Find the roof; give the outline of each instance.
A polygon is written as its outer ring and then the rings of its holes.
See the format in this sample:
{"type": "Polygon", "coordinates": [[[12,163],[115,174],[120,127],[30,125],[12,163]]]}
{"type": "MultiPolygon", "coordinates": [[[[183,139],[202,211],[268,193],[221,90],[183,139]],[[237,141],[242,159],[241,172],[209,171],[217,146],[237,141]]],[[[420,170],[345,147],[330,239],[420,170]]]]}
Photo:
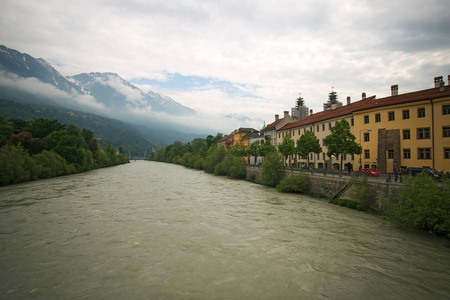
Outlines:
{"type": "Polygon", "coordinates": [[[395,96],[391,96],[374,100],[369,102],[363,107],[359,108],[354,111],[358,111],[381,107],[414,102],[433,99],[446,97],[450,97],[450,86],[443,86],[444,90],[441,93],[440,88],[435,88],[402,94],[395,96]]]}
{"type": "Polygon", "coordinates": [[[302,120],[287,124],[278,130],[285,130],[297,127],[315,123],[347,115],[351,114],[355,111],[360,109],[366,106],[369,102],[374,100],[376,96],[372,96],[365,99],[360,100],[344,106],[342,106],[333,110],[328,110],[313,114],[302,120]]]}
{"type": "Polygon", "coordinates": [[[450,86],[443,86],[444,90],[441,93],[441,88],[434,88],[413,92],[401,94],[378,99],[374,96],[340,107],[334,110],[323,111],[309,116],[303,120],[287,124],[278,130],[285,130],[297,127],[319,122],[326,120],[335,118],[354,113],[354,112],[387,106],[433,99],[446,97],[450,97],[450,86]]]}
{"type": "Polygon", "coordinates": [[[279,119],[270,124],[269,124],[263,129],[260,131],[267,131],[271,130],[276,129],[276,125],[280,123],[284,118],[280,118],[282,119],[279,119]]]}
{"type": "Polygon", "coordinates": [[[239,132],[258,132],[258,130],[251,128],[244,128],[242,127],[236,130],[239,132]]]}

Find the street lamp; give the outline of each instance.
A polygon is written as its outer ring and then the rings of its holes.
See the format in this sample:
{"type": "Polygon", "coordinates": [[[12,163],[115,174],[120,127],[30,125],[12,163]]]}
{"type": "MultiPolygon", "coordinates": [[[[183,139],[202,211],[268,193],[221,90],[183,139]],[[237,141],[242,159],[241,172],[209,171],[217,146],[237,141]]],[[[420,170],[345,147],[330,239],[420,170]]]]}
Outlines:
{"type": "Polygon", "coordinates": [[[361,129],[360,132],[360,144],[361,150],[359,162],[360,164],[360,172],[362,169],[362,142],[361,135],[362,131],[369,132],[372,130],[370,129],[361,129]]]}

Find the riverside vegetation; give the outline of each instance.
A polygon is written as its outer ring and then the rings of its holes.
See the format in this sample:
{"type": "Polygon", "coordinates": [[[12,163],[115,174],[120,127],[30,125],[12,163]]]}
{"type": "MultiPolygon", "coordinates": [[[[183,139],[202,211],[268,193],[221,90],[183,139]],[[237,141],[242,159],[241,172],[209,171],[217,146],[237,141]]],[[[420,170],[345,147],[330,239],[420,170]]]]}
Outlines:
{"type": "Polygon", "coordinates": [[[29,122],[19,118],[7,119],[0,115],[0,185],[4,185],[82,172],[94,169],[127,163],[129,158],[124,154],[116,154],[115,148],[110,145],[100,150],[98,142],[92,131],[79,128],[72,124],[64,125],[55,120],[41,119],[35,119],[29,122]]]}
{"type": "MultiPolygon", "coordinates": [[[[252,155],[264,156],[259,180],[254,176],[247,176],[244,160],[249,154],[248,150],[236,146],[227,151],[223,146],[217,146],[217,142],[223,137],[218,133],[216,137],[210,136],[205,139],[198,138],[189,143],[176,142],[166,147],[159,148],[149,156],[150,160],[179,164],[219,176],[227,176],[237,179],[247,179],[256,183],[276,188],[280,192],[305,194],[309,196],[325,198],[325,195],[312,193],[310,189],[310,177],[305,174],[285,178],[285,172],[283,155],[276,150],[273,146],[267,143],[254,150],[252,155]]],[[[331,203],[337,204],[362,211],[376,213],[388,219],[402,227],[423,230],[450,238],[450,184],[449,180],[439,183],[427,175],[414,177],[406,176],[402,187],[392,198],[379,200],[383,206],[383,211],[376,211],[375,207],[377,202],[376,195],[368,183],[367,177],[363,175],[362,179],[353,179],[350,199],[330,199],[331,203]]]]}

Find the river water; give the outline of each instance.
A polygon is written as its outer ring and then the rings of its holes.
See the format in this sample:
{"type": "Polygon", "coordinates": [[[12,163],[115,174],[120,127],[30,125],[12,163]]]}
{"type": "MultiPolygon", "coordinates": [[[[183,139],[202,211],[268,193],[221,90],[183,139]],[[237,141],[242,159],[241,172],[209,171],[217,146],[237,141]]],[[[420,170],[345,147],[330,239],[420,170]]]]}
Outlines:
{"type": "Polygon", "coordinates": [[[211,175],[172,164],[138,161],[129,164],[68,176],[4,187],[0,188],[0,299],[444,299],[450,296],[450,241],[418,232],[402,230],[374,216],[329,204],[325,201],[297,195],[282,194],[273,189],[246,182],[211,175]]]}

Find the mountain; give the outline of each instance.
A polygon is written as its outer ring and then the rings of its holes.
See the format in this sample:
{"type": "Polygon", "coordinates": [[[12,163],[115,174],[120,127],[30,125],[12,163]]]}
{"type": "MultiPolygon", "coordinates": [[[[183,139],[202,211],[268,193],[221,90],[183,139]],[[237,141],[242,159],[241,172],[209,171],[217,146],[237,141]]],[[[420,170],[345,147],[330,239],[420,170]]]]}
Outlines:
{"type": "Polygon", "coordinates": [[[194,115],[195,111],[178,103],[171,98],[166,96],[162,96],[154,92],[150,92],[146,94],[129,82],[123,79],[117,73],[100,73],[84,73],[66,78],[78,87],[86,94],[93,96],[98,102],[103,104],[110,109],[124,109],[124,106],[129,109],[140,110],[145,110],[157,112],[164,112],[170,115],[194,115]]]}
{"type": "Polygon", "coordinates": [[[169,97],[152,92],[145,93],[135,86],[114,73],[85,73],[65,78],[47,62],[43,59],[33,57],[27,54],[0,45],[0,99],[27,104],[88,113],[119,120],[132,126],[148,139],[155,143],[165,145],[178,140],[186,143],[188,138],[200,136],[193,133],[197,130],[176,122],[181,117],[187,117],[195,115],[195,111],[177,102],[169,97]]]}
{"type": "Polygon", "coordinates": [[[83,93],[77,86],[70,82],[64,77],[47,62],[43,59],[39,58],[36,59],[25,53],[21,53],[13,49],[10,49],[0,44],[0,70],[2,70],[13,73],[25,78],[29,78],[33,77],[44,83],[50,84],[65,92],[72,93],[83,93]]]}

